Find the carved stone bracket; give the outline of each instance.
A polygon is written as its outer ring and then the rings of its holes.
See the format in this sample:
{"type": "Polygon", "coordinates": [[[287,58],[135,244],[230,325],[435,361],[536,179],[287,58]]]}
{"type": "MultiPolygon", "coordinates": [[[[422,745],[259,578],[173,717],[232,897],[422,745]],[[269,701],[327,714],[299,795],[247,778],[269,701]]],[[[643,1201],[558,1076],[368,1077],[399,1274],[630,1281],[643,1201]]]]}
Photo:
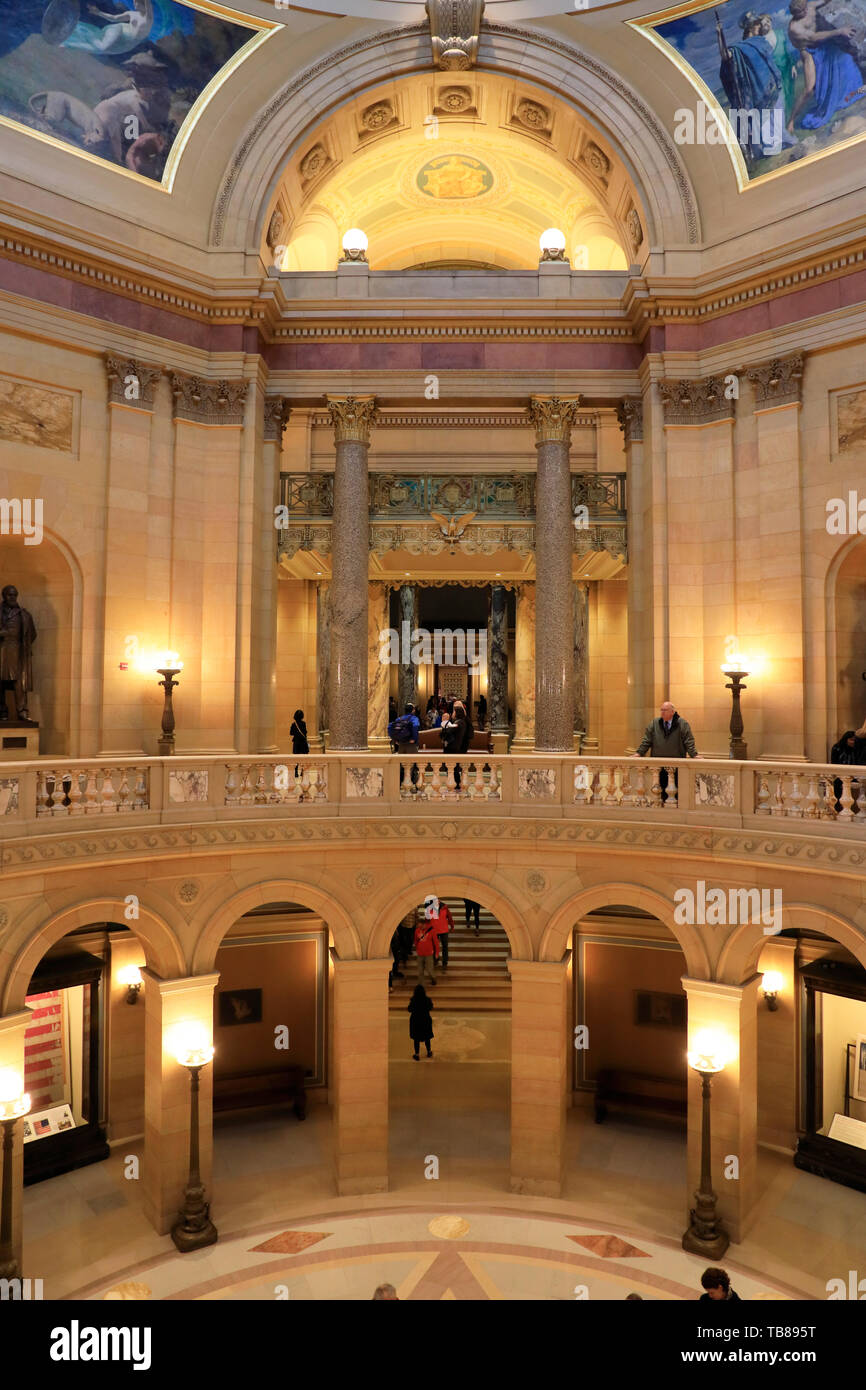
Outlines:
{"type": "Polygon", "coordinates": [[[174,418],[212,425],[244,425],[244,405],[249,383],[245,381],[210,380],[171,371],[170,378],[174,401],[174,418]]]}
{"type": "Polygon", "coordinates": [[[357,397],[350,395],[345,397],[327,396],[327,407],[334,429],[335,443],[349,440],[358,441],[369,445],[371,430],[377,415],[376,398],[372,395],[357,397]]]}
{"type": "Polygon", "coordinates": [[[658,384],[667,425],[697,425],[725,419],[734,419],[734,401],[725,397],[725,378],[718,376],[708,378],[691,380],[661,381],[658,384]]]}
{"type": "Polygon", "coordinates": [[[107,351],[104,358],[108,382],[109,402],[152,412],[154,408],[154,392],[156,384],[162,373],[162,368],[151,366],[131,357],[122,357],[107,351]]]}
{"type": "Polygon", "coordinates": [[[580,396],[567,397],[533,395],[527,411],[528,420],[535,426],[537,444],[553,441],[570,442],[571,427],[578,413],[580,396]]]}
{"type": "Polygon", "coordinates": [[[620,428],[623,432],[626,445],[643,440],[643,403],[640,397],[622,399],[616,406],[616,413],[620,428]]]}
{"type": "Polygon", "coordinates": [[[754,386],[756,408],[797,402],[801,401],[801,387],[804,364],[804,354],[799,352],[783,358],[774,358],[769,362],[749,369],[746,374],[748,379],[754,386]]]}
{"type": "Polygon", "coordinates": [[[466,70],[474,66],[477,55],[481,19],[484,8],[484,0],[426,0],[426,9],[429,21],[434,65],[447,71],[466,70]]]}
{"type": "Polygon", "coordinates": [[[283,433],[290,418],[291,408],[288,398],[278,396],[264,398],[264,430],[263,437],[265,441],[272,441],[281,442],[283,433]]]}

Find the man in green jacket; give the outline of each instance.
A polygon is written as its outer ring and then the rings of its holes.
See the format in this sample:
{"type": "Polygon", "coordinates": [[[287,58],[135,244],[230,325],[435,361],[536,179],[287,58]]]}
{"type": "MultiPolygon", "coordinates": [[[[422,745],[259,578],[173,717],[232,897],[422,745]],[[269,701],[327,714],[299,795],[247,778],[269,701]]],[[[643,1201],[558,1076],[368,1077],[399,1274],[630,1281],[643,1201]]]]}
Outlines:
{"type": "MultiPolygon", "coordinates": [[[[643,757],[649,750],[652,757],[675,759],[698,756],[695,740],[690,725],[680,717],[671,702],[667,701],[661,705],[659,718],[652,720],[645,730],[642,740],[633,757],[643,757]]],[[[659,774],[659,782],[662,792],[662,803],[667,801],[668,769],[662,768],[659,774]]],[[[678,781],[677,772],[675,768],[675,787],[678,781]]]]}

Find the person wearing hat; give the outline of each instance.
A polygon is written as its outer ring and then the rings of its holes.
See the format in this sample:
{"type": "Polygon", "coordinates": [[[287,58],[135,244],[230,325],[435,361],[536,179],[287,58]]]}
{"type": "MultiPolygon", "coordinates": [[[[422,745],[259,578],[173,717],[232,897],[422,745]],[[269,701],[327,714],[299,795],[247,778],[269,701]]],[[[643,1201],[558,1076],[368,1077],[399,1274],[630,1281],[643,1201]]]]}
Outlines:
{"type": "Polygon", "coordinates": [[[415,928],[414,939],[415,950],[418,960],[418,983],[422,983],[425,979],[429,979],[431,986],[435,986],[436,982],[434,966],[434,957],[437,947],[436,921],[427,917],[427,904],[426,901],[422,919],[415,928]]]}
{"type": "Polygon", "coordinates": [[[448,966],[448,934],[453,928],[453,918],[446,904],[440,902],[437,896],[431,894],[425,899],[424,908],[425,919],[435,924],[436,946],[437,955],[440,946],[442,954],[442,969],[446,970],[448,966]]]}

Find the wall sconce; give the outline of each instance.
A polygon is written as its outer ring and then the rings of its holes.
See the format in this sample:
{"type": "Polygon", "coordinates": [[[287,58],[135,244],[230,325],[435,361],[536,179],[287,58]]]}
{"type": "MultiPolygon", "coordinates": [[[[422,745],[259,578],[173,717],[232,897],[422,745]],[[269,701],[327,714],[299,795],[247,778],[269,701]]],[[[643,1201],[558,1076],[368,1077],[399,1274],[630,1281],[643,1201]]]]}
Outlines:
{"type": "Polygon", "coordinates": [[[367,263],[366,253],[368,248],[368,237],[360,228],[351,228],[344,235],[342,239],[343,255],[341,259],[341,263],[351,262],[356,263],[367,263]]]}
{"type": "Polygon", "coordinates": [[[767,971],[762,975],[762,991],[769,1011],[778,1011],[778,994],[781,990],[784,982],[781,973],[774,971],[767,971]]]}
{"type": "Polygon", "coordinates": [[[127,986],[126,1002],[133,1005],[137,1004],[143,981],[140,968],[131,964],[120,971],[117,978],[120,984],[127,986]]]}
{"type": "Polygon", "coordinates": [[[175,748],[174,732],[175,728],[175,721],[172,698],[172,693],[179,683],[174,678],[184,667],[176,651],[163,651],[156,659],[156,671],[165,678],[157,684],[166,691],[162,719],[162,736],[158,741],[158,751],[161,756],[174,754],[175,748]]]}
{"type": "Polygon", "coordinates": [[[566,236],[557,228],[548,228],[541,235],[539,239],[539,246],[542,253],[541,262],[554,261],[567,263],[565,254],[566,236]]]}

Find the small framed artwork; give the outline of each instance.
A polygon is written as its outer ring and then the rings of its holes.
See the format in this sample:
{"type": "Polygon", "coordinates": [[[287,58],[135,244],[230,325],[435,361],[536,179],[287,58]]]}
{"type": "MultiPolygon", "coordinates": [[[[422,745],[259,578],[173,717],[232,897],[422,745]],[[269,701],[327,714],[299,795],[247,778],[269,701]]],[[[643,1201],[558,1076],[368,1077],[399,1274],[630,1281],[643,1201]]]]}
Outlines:
{"type": "Polygon", "coordinates": [[[25,1118],[22,1123],[22,1132],[23,1142],[26,1143],[30,1142],[35,1138],[29,1119],[25,1118]]]}
{"type": "Polygon", "coordinates": [[[218,1017],[218,1026],[225,1027],[262,1022],[262,989],[244,989],[242,990],[228,990],[219,992],[218,1017]]]}
{"type": "Polygon", "coordinates": [[[58,1132],[70,1130],[75,1127],[75,1121],[69,1105],[64,1105],[55,1112],[58,1132]]]}
{"type": "Polygon", "coordinates": [[[860,1034],[856,1036],[854,1062],[854,1098],[859,1101],[866,1102],[866,1034],[860,1034]]]}
{"type": "Polygon", "coordinates": [[[685,1028],[687,1020],[686,1015],[686,994],[674,994],[645,991],[635,991],[635,1025],[640,1026],[650,1026],[674,1028],[685,1028]]]}

